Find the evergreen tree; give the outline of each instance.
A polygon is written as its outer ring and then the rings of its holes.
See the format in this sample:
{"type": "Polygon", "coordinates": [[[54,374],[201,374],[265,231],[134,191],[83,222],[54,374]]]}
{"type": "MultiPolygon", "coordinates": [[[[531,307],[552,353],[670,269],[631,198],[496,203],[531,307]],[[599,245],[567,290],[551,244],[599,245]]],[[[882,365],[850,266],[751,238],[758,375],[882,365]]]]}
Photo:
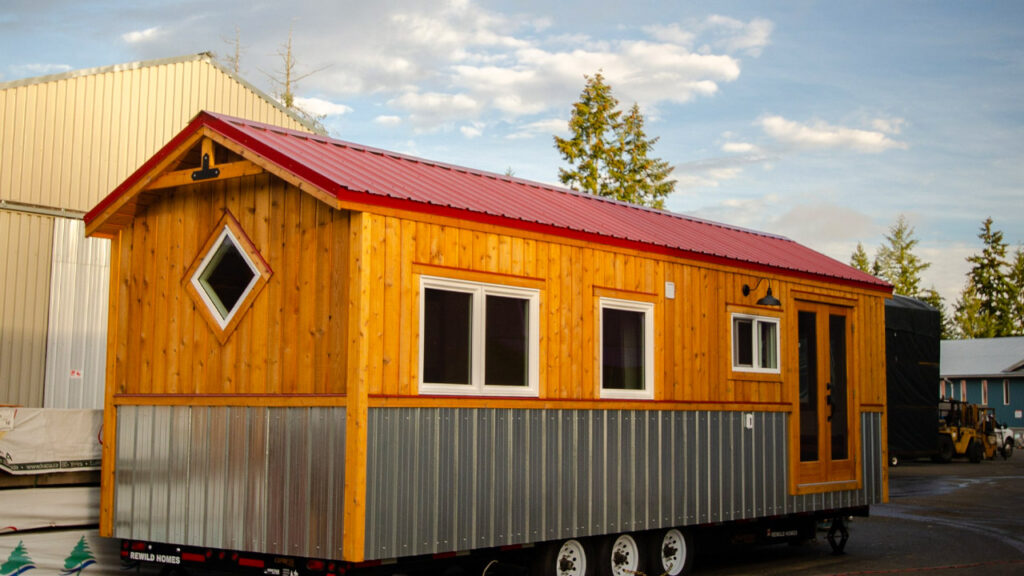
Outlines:
{"type": "Polygon", "coordinates": [[[1009,273],[1007,277],[1009,288],[1009,294],[1011,318],[1011,326],[1013,335],[1024,335],[1024,248],[1018,247],[1014,254],[1010,264],[1009,273]]]}
{"type": "Polygon", "coordinates": [[[881,246],[876,255],[874,268],[876,271],[875,275],[884,279],[892,284],[896,293],[915,298],[920,297],[922,293],[920,273],[930,267],[930,263],[925,262],[912,251],[920,241],[914,238],[914,228],[910,226],[905,217],[900,215],[896,223],[889,229],[889,233],[885,235],[886,243],[881,246]]]}
{"type": "Polygon", "coordinates": [[[570,167],[559,169],[559,180],[569,187],[589,193],[659,208],[663,207],[664,198],[674,190],[675,182],[667,179],[672,170],[668,162],[647,156],[659,138],[648,138],[643,128],[644,120],[636,103],[625,117],[602,74],[598,72],[593,77],[585,76],[586,84],[572,110],[569,126],[571,133],[570,138],[554,137],[556,147],[570,167]]]}
{"type": "Polygon", "coordinates": [[[944,300],[935,288],[931,287],[916,297],[927,303],[938,310],[941,333],[941,339],[945,340],[954,339],[956,335],[955,327],[953,321],[946,312],[944,300]]]}
{"type": "Polygon", "coordinates": [[[618,164],[622,165],[621,174],[615,174],[620,186],[617,198],[630,203],[647,205],[659,209],[664,209],[664,199],[674,190],[675,180],[667,180],[673,169],[669,163],[661,159],[649,157],[648,154],[660,138],[648,138],[643,128],[644,120],[638,105],[634,103],[629,112],[625,117],[620,135],[620,143],[624,156],[618,164]]]}
{"type": "Polygon", "coordinates": [[[62,576],[68,576],[71,574],[79,573],[88,566],[95,563],[95,559],[83,535],[65,560],[62,576]]]}
{"type": "Polygon", "coordinates": [[[859,241],[854,252],[851,254],[850,265],[866,273],[872,273],[867,254],[863,246],[859,241]]]}
{"type": "Polygon", "coordinates": [[[22,541],[19,541],[18,545],[14,548],[7,560],[2,564],[0,564],[0,575],[7,576],[16,576],[36,567],[33,561],[30,557],[22,541]]]}
{"type": "Polygon", "coordinates": [[[1003,232],[992,229],[993,219],[988,217],[983,223],[978,237],[982,240],[984,246],[981,253],[966,258],[973,265],[968,275],[968,284],[957,304],[956,320],[959,331],[966,337],[998,337],[1014,334],[1011,304],[1011,286],[1006,274],[1008,263],[1006,259],[1007,246],[1003,239],[1003,232]]]}

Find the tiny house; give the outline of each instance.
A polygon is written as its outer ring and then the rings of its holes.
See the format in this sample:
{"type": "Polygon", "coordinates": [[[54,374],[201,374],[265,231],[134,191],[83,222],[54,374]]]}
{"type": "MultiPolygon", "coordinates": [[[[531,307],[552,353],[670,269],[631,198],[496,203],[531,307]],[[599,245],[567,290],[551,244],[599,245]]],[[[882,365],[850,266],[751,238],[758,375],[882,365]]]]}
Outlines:
{"type": "Polygon", "coordinates": [[[86,216],[88,234],[112,239],[101,533],[125,540],[125,556],[176,564],[228,557],[258,568],[283,557],[312,571],[341,571],[383,561],[523,546],[539,546],[543,574],[625,573],[661,562],[651,573],[681,574],[692,559],[693,532],[707,526],[789,526],[788,521],[856,515],[887,498],[884,304],[890,285],[782,237],[653,210],[509,177],[429,161],[204,111],[86,216]]]}

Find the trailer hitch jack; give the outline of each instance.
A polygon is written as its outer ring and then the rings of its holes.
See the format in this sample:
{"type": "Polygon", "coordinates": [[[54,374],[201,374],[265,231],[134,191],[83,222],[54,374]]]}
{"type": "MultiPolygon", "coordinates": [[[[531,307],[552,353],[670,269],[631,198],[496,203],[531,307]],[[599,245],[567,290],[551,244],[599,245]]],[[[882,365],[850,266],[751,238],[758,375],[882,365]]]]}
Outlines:
{"type": "Polygon", "coordinates": [[[846,519],[842,516],[835,516],[827,533],[828,540],[834,555],[843,555],[844,549],[849,537],[849,533],[846,524],[846,519]],[[837,543],[836,536],[837,532],[841,535],[837,543]]]}

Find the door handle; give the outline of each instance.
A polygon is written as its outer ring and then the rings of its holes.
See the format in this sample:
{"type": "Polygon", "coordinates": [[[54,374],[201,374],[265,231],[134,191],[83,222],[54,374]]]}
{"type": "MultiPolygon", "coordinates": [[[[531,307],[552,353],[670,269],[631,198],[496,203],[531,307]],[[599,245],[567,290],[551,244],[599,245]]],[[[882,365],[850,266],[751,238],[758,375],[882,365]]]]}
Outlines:
{"type": "Polygon", "coordinates": [[[826,396],[826,403],[828,406],[829,412],[827,417],[827,421],[830,422],[832,421],[834,412],[834,406],[832,402],[831,389],[831,383],[827,383],[826,386],[827,393],[826,396]]]}

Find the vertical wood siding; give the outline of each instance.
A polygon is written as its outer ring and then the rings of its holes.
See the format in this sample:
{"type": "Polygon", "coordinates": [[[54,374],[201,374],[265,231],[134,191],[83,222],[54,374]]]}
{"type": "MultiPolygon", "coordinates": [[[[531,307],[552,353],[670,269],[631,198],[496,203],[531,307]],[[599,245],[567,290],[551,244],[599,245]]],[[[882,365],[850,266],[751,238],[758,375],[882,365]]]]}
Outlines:
{"type": "Polygon", "coordinates": [[[48,301],[53,234],[53,218],[4,210],[0,210],[0,403],[36,407],[43,406],[43,389],[41,385],[44,379],[48,301]]]}
{"type": "Polygon", "coordinates": [[[347,295],[348,213],[331,209],[310,196],[289,191],[279,179],[265,175],[169,191],[159,202],[148,207],[113,245],[121,253],[117,292],[119,305],[115,392],[138,394],[345,394],[345,306],[347,295]],[[221,345],[183,287],[186,273],[226,209],[232,213],[273,271],[270,281],[252,304],[231,336],[221,345]]]}
{"type": "Polygon", "coordinates": [[[15,82],[0,85],[0,199],[22,203],[82,211],[89,210],[186,125],[201,109],[223,113],[298,130],[309,130],[289,114],[212,63],[208,57],[196,56],[153,64],[143,63],[45,78],[38,82],[15,82]]]}

